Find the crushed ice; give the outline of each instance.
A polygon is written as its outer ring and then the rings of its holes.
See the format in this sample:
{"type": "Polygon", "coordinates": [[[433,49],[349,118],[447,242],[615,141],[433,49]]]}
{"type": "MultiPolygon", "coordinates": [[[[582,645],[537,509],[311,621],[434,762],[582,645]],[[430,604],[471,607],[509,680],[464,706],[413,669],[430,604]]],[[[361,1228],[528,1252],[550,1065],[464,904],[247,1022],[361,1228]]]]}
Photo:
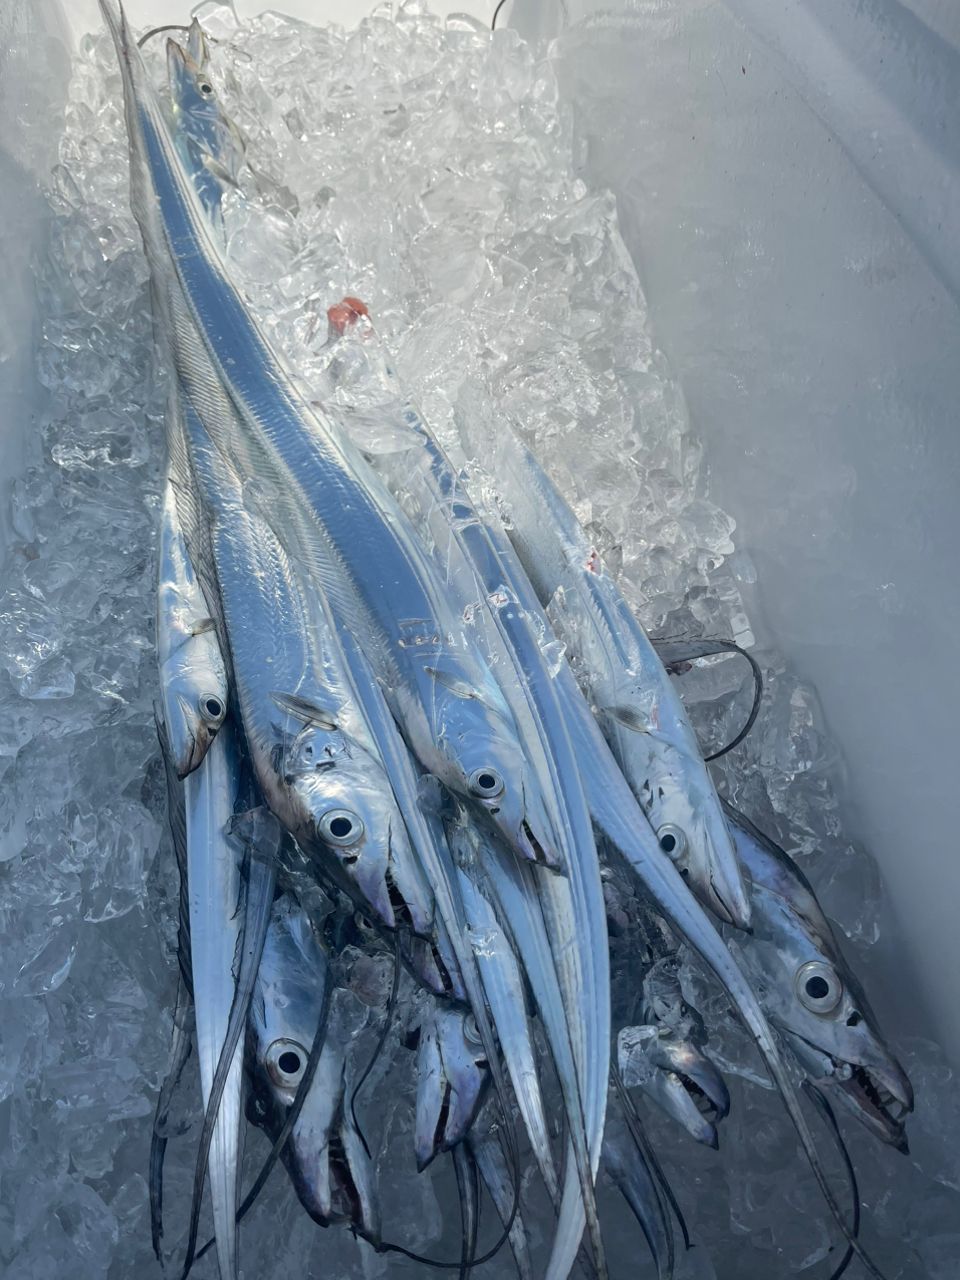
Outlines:
{"type": "MultiPolygon", "coordinates": [[[[127,202],[126,144],[114,50],[101,33],[84,39],[75,60],[58,163],[48,181],[52,233],[36,269],[42,328],[37,373],[50,396],[29,440],[29,465],[13,491],[13,537],[0,599],[0,1257],[7,1280],[160,1275],[150,1250],[146,1174],[152,1110],[165,1065],[174,983],[175,886],[154,732],[153,592],[163,389],[154,366],[146,268],[127,202]]],[[[735,549],[733,520],[703,497],[700,448],[689,432],[682,394],[651,339],[644,299],[608,193],[588,190],[575,174],[570,135],[548,55],[459,15],[443,23],[415,3],[379,6],[356,30],[317,29],[272,13],[242,26],[225,5],[201,5],[220,88],[250,143],[244,197],[227,202],[230,264],[305,385],[319,396],[329,384],[325,309],[345,294],[363,297],[408,386],[443,441],[454,449],[458,412],[507,413],[524,431],[568,495],[647,625],[662,635],[753,638],[740,587],[756,578],[749,556],[735,549]]],[[[717,993],[694,972],[686,976],[730,1080],[734,1103],[715,1155],[653,1115],[650,1124],[699,1248],[681,1260],[678,1275],[761,1277],[825,1265],[829,1237],[821,1200],[802,1168],[776,1098],[751,1082],[755,1061],[717,993]]],[[[762,652],[766,697],[754,734],[719,770],[739,803],[800,857],[866,979],[895,971],[895,942],[878,930],[881,889],[873,861],[841,829],[832,784],[839,763],[815,694],[772,652],[762,652]]],[[[874,983],[882,1024],[918,1090],[906,1160],[847,1125],[864,1201],[865,1234],[890,1276],[955,1277],[960,1215],[960,1111],[953,1077],[933,1043],[902,1040],[874,983]]],[[[318,1231],[277,1176],[243,1232],[247,1275],[301,1274],[315,1265],[341,1277],[402,1273],[338,1230],[318,1231]]],[[[394,1166],[393,1141],[380,1163],[389,1234],[440,1256],[456,1253],[456,1223],[444,1225],[437,1190],[394,1166]]],[[[719,660],[679,677],[701,735],[714,744],[731,737],[749,704],[746,672],[719,660]]],[[[168,1145],[167,1244],[181,1237],[188,1201],[195,1130],[168,1145]]],[[[610,1261],[635,1271],[637,1228],[608,1194],[610,1261]]],[[[379,1003],[390,977],[364,959],[353,972],[364,1003],[379,1003]]],[[[390,1098],[392,1130],[409,1128],[409,1097],[390,1098]]],[[[507,1253],[486,1274],[512,1274],[507,1253]]]]}

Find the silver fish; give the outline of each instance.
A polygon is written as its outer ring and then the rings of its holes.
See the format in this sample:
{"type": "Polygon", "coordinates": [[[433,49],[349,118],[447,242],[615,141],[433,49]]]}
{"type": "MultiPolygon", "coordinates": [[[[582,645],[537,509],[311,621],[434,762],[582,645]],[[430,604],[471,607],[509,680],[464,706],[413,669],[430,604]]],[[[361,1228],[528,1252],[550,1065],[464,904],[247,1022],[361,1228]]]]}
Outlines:
{"type": "Polygon", "coordinates": [[[157,641],[162,709],[171,758],[178,777],[182,779],[199,766],[224,721],[228,705],[228,687],[226,671],[215,628],[189,556],[180,525],[173,487],[169,482],[165,485],[160,530],[157,602],[157,641]]]}
{"type": "Polygon", "coordinates": [[[744,928],[749,926],[749,904],[717,797],[684,708],[654,648],[569,507],[536,460],[504,422],[497,422],[495,431],[483,420],[466,413],[461,420],[462,434],[490,475],[509,512],[507,531],[587,695],[597,712],[603,732],[663,848],[701,898],[721,919],[744,928]]]}
{"type": "Polygon", "coordinates": [[[486,1059],[472,1016],[433,1000],[428,1006],[420,1023],[417,1064],[417,1093],[415,1115],[415,1153],[419,1170],[423,1171],[440,1152],[449,1150],[462,1141],[477,1115],[489,1077],[486,1059]]]}
{"type": "Polygon", "coordinates": [[[172,112],[172,133],[185,168],[190,175],[208,217],[219,227],[221,219],[221,201],[225,187],[236,186],[244,159],[246,144],[241,132],[223,110],[209,66],[209,53],[206,38],[195,16],[189,29],[186,49],[172,39],[167,41],[167,70],[172,112]]]}
{"type": "Polygon", "coordinates": [[[906,1151],[905,1116],[913,1107],[913,1092],[909,1079],[885,1044],[864,993],[844,959],[833,931],[802,872],[784,851],[731,806],[725,805],[737,851],[747,875],[753,906],[753,935],[734,939],[745,971],[752,977],[768,1017],[779,1028],[813,1084],[828,1097],[837,1101],[880,1140],[906,1151]]]}
{"type": "Polygon", "coordinates": [[[622,1028],[618,1034],[618,1060],[620,1073],[627,1088],[639,1088],[688,1132],[697,1141],[716,1149],[718,1145],[717,1124],[729,1110],[729,1096],[722,1078],[714,1065],[692,1039],[685,1039],[654,1023],[622,1028]]]}
{"type": "MultiPolygon", "coordinates": [[[[537,887],[545,907],[554,956],[560,958],[568,1023],[573,1026],[581,1097],[569,1112],[581,1193],[599,1273],[603,1274],[602,1246],[591,1187],[599,1160],[608,1068],[609,1000],[605,925],[596,854],[589,813],[557,692],[555,673],[541,648],[549,629],[536,600],[522,598],[523,576],[509,547],[506,559],[479,517],[459,477],[414,406],[404,397],[401,386],[366,314],[357,307],[337,325],[347,342],[362,347],[377,385],[388,398],[379,409],[389,423],[406,425],[407,448],[378,458],[393,492],[406,496],[417,531],[431,539],[449,588],[464,617],[470,617],[488,653],[497,654],[501,685],[519,727],[528,759],[535,761],[543,795],[551,813],[570,886],[540,882],[537,887]]],[[[565,1274],[576,1252],[575,1216],[562,1208],[554,1255],[547,1274],[565,1274]]]]}
{"type": "Polygon", "coordinates": [[[344,1100],[350,1076],[344,1050],[358,1016],[356,999],[344,989],[330,990],[329,956],[303,910],[292,896],[284,893],[274,905],[248,1021],[246,1065],[251,1086],[250,1117],[274,1139],[282,1127],[304,1077],[328,1000],[330,1005],[323,1045],[302,1107],[281,1156],[302,1205],[322,1225],[346,1220],[371,1241],[379,1239],[379,1212],[374,1171],[344,1100]]]}
{"type": "Polygon", "coordinates": [[[458,862],[459,882],[469,933],[498,1034],[506,1066],[533,1151],[551,1199],[556,1202],[559,1191],[559,1182],[549,1143],[548,1129],[534,1047],[526,1011],[526,998],[521,971],[510,937],[500,922],[493,904],[495,895],[491,888],[483,893],[474,879],[483,875],[479,868],[464,869],[476,855],[474,842],[479,836],[460,822],[450,832],[451,848],[458,862]]]}
{"type": "Polygon", "coordinates": [[[626,1087],[637,1087],[681,1125],[696,1140],[715,1148],[718,1144],[717,1124],[729,1111],[729,1095],[721,1074],[705,1053],[706,1031],[701,1016],[687,1001],[680,982],[676,943],[667,923],[653,913],[612,868],[604,868],[604,888],[610,929],[614,1008],[618,1023],[617,1058],[621,1080],[626,1087]]]}
{"type": "Polygon", "coordinates": [[[416,777],[391,714],[392,710],[421,762],[492,817],[522,857],[535,857],[548,841],[530,827],[536,797],[526,789],[517,744],[493,676],[463,644],[458,627],[445,609],[442,584],[393,503],[380,503],[375,479],[310,410],[285,374],[224,272],[196,192],[184,171],[121,7],[113,0],[99,0],[118,53],[131,151],[131,201],[150,264],[157,323],[172,343],[180,379],[215,443],[232,457],[255,444],[256,478],[265,485],[289,534],[298,538],[296,553],[332,605],[358,676],[358,691],[382,751],[407,828],[437,901],[488,1056],[497,1091],[503,1096],[505,1087],[473,954],[462,935],[464,923],[449,856],[418,808],[416,777]],[[224,431],[233,407],[245,422],[246,438],[224,431]],[[515,780],[508,792],[485,785],[488,770],[515,780]],[[369,679],[373,660],[384,687],[369,679]],[[372,576],[356,578],[358,568],[372,576]]]}
{"type": "Polygon", "coordinates": [[[237,702],[254,771],[268,804],[303,850],[317,857],[342,887],[368,906],[387,928],[395,928],[399,919],[419,933],[429,933],[433,922],[433,899],[416,862],[373,736],[359,706],[333,622],[317,592],[306,589],[266,518],[244,505],[244,491],[235,473],[215,449],[189,405],[185,414],[186,432],[198,486],[212,518],[211,544],[236,686],[237,702]]]}
{"type": "Polygon", "coordinates": [[[529,776],[510,713],[494,677],[448,605],[439,572],[418,542],[399,508],[356,450],[302,398],[226,275],[197,194],[184,168],[139,56],[110,0],[101,0],[120,53],[132,150],[133,204],[146,244],[163,328],[171,340],[180,377],[189,398],[215,443],[231,458],[244,453],[238,422],[257,453],[255,475],[269,490],[290,538],[297,530],[297,551],[327,594],[341,625],[363,635],[368,659],[374,662],[409,744],[424,768],[490,817],[521,856],[549,862],[555,855],[534,779],[529,776]],[[224,397],[233,402],[234,416],[224,413],[224,397]]]}
{"type": "MultiPolygon", "coordinates": [[[[207,1109],[235,995],[234,963],[242,932],[240,855],[226,831],[236,807],[240,785],[239,758],[233,730],[227,726],[218,735],[201,768],[187,777],[185,792],[191,962],[202,1095],[207,1109]]],[[[238,1184],[242,1075],[242,1045],[236,1046],[215,1121],[208,1164],[218,1258],[223,1279],[237,1275],[237,1240],[235,1218],[238,1184]]]]}
{"type": "Polygon", "coordinates": [[[623,1196],[642,1229],[656,1267],[658,1277],[672,1274],[674,1263],[674,1240],[667,1210],[635,1129],[631,1128],[631,1118],[627,1119],[612,1089],[602,1153],[602,1165],[623,1196]]]}

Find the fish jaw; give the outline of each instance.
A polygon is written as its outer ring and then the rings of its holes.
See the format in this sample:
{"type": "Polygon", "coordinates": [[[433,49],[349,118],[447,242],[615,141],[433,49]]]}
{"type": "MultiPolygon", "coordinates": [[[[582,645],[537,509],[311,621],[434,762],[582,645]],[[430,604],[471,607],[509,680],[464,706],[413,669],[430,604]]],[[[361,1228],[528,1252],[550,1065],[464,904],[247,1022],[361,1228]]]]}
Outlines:
{"type": "MultiPolygon", "coordinates": [[[[492,821],[508,844],[527,861],[553,871],[562,871],[563,867],[553,830],[537,791],[519,781],[513,787],[513,793],[496,803],[490,802],[485,805],[492,821]]],[[[513,776],[522,780],[522,765],[513,776]]]]}
{"type": "Polygon", "coordinates": [[[834,1057],[793,1032],[785,1029],[784,1034],[812,1085],[826,1097],[837,1101],[879,1140],[902,1151],[908,1150],[905,1129],[906,1116],[913,1110],[914,1098],[912,1086],[904,1071],[890,1054],[885,1062],[876,1061],[867,1066],[834,1057]]]}
{"type": "Polygon", "coordinates": [[[679,1042],[670,1037],[659,1036],[650,1046],[651,1059],[665,1079],[664,1086],[675,1107],[674,1114],[697,1140],[716,1147],[717,1143],[716,1125],[729,1113],[730,1099],[726,1084],[712,1061],[689,1041],[679,1042]],[[685,1095],[686,1101],[680,1095],[679,1089],[685,1095]]]}
{"type": "Polygon", "coordinates": [[[440,1152],[447,1151],[465,1138],[479,1110],[489,1076],[481,1049],[471,1047],[467,1040],[464,1017],[456,1010],[438,1008],[422,1023],[417,1063],[418,1079],[415,1127],[415,1151],[419,1171],[423,1171],[440,1152]]]}
{"type": "Polygon", "coordinates": [[[643,1087],[648,1096],[680,1125],[694,1140],[715,1150],[719,1148],[719,1137],[716,1124],[699,1107],[688,1086],[688,1082],[672,1070],[657,1071],[643,1087]]]}
{"type": "Polygon", "coordinates": [[[429,1017],[421,1025],[417,1056],[417,1085],[414,1132],[414,1144],[418,1173],[426,1169],[442,1148],[445,1114],[449,1103],[450,1087],[444,1074],[437,1029],[433,1018],[429,1017]]]}
{"type": "Polygon", "coordinates": [[[349,1118],[349,1109],[345,1108],[340,1127],[341,1146],[352,1189],[355,1208],[352,1225],[367,1240],[376,1245],[380,1240],[381,1229],[375,1170],[358,1131],[349,1118]]]}

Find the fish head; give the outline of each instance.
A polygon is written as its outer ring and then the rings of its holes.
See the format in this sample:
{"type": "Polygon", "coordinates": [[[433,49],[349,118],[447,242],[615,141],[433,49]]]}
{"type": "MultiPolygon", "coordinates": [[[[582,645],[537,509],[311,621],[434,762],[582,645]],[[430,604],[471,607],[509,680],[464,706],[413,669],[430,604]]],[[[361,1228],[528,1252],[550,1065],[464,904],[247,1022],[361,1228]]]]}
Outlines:
{"type": "Polygon", "coordinates": [[[167,41],[167,70],[172,114],[173,138],[207,208],[218,208],[224,186],[236,186],[244,157],[246,144],[240,131],[226,113],[209,70],[206,41],[198,22],[194,18],[186,49],[172,39],[167,41]]]}
{"type": "Polygon", "coordinates": [[[724,1081],[717,1068],[696,1043],[667,1025],[646,1024],[622,1028],[618,1034],[617,1047],[618,1070],[626,1088],[639,1088],[677,1121],[696,1141],[717,1147],[717,1124],[729,1112],[729,1095],[724,1081]]]}
{"type": "Polygon", "coordinates": [[[260,1124],[270,1132],[278,1132],[302,1082],[316,1033],[323,1017],[328,963],[327,953],[306,914],[292,894],[283,894],[273,905],[249,1012],[247,1030],[247,1066],[260,1124]]]}
{"type": "Polygon", "coordinates": [[[222,113],[215,87],[208,71],[206,43],[201,31],[198,42],[190,41],[186,50],[172,38],[167,41],[167,75],[175,127],[209,150],[216,148],[222,113]]]}
{"type": "Polygon", "coordinates": [[[561,866],[553,825],[550,821],[540,788],[515,738],[504,732],[486,734],[473,740],[465,739],[460,757],[462,767],[460,793],[481,809],[512,849],[528,861],[554,869],[561,866]]]}
{"type": "Polygon", "coordinates": [[[189,639],[177,649],[161,670],[161,696],[165,726],[173,763],[179,778],[183,779],[200,765],[227,715],[227,679],[222,657],[213,635],[209,632],[189,639]]]}
{"type": "MultiPolygon", "coordinates": [[[[363,1228],[370,1220],[369,1170],[354,1171],[355,1164],[363,1162],[362,1146],[345,1140],[342,1132],[345,1096],[344,1053],[333,1031],[321,1050],[315,1071],[281,1156],[301,1205],[320,1226],[345,1221],[363,1228]]],[[[307,1067],[310,1048],[297,1040],[283,1039],[271,1043],[258,1063],[260,1089],[255,1091],[254,1105],[260,1108],[259,1121],[273,1138],[281,1131],[307,1067]]]]}
{"type": "Polygon", "coordinates": [[[731,837],[715,794],[700,760],[692,761],[676,747],[657,742],[651,744],[650,765],[639,799],[657,838],[661,850],[672,861],[698,898],[720,920],[744,929],[750,926],[751,906],[731,837]]]}
{"type": "Polygon", "coordinates": [[[457,673],[454,654],[445,654],[426,669],[435,682],[434,717],[437,728],[437,744],[444,762],[439,776],[449,789],[481,810],[503,836],[509,846],[525,859],[556,869],[559,865],[554,835],[539,788],[526,761],[512,718],[499,690],[477,690],[457,673]]]}
{"type": "Polygon", "coordinates": [[[345,1102],[344,1058],[341,1048],[330,1038],[324,1046],[301,1111],[291,1131],[284,1154],[284,1162],[301,1204],[319,1225],[362,1220],[362,1207],[340,1132],[340,1124],[345,1102]]]}
{"type": "Polygon", "coordinates": [[[728,1114],[730,1102],[728,1090],[722,1076],[714,1064],[694,1041],[662,1029],[659,1035],[650,1041],[648,1052],[652,1063],[656,1068],[652,1081],[652,1088],[659,1101],[697,1141],[717,1147],[717,1124],[728,1114]]]}
{"type": "Polygon", "coordinates": [[[398,912],[407,911],[407,919],[419,922],[423,909],[418,900],[411,907],[402,897],[391,872],[396,858],[406,852],[407,835],[383,767],[363,748],[327,731],[325,727],[306,727],[287,751],[283,764],[287,788],[297,815],[298,839],[314,856],[321,858],[342,883],[388,928],[396,928],[398,912]]]}
{"type": "Polygon", "coordinates": [[[863,992],[835,946],[807,928],[783,900],[754,890],[756,937],[742,940],[739,948],[765,1012],[785,1037],[813,1085],[838,1100],[882,1140],[898,1147],[904,1143],[904,1118],[913,1108],[913,1093],[909,1079],[884,1042],[863,992]]]}
{"type": "MultiPolygon", "coordinates": [[[[275,1140],[302,1086],[324,1014],[328,964],[326,953],[306,914],[289,894],[275,902],[248,1019],[246,1064],[251,1084],[249,1116],[275,1140]]],[[[367,1197],[358,1194],[351,1164],[359,1158],[354,1145],[343,1141],[345,1048],[364,1013],[351,993],[338,988],[331,996],[325,1037],[302,1106],[283,1150],[283,1161],[303,1206],[320,1224],[346,1220],[361,1225],[369,1215],[363,1206],[367,1197]]]]}
{"type": "Polygon", "coordinates": [[[425,1169],[439,1152],[449,1150],[466,1136],[479,1110],[489,1077],[488,1064],[472,1014],[436,1002],[421,1022],[417,1063],[417,1094],[415,1118],[415,1153],[419,1170],[425,1169]]]}

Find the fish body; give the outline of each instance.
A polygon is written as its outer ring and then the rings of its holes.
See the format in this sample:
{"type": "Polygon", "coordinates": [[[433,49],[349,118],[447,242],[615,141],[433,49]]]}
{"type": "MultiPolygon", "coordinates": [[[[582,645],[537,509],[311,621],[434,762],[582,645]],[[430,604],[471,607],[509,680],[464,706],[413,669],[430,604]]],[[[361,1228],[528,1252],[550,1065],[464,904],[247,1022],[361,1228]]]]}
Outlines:
{"type": "Polygon", "coordinates": [[[508,1072],[533,1151],[551,1199],[556,1202],[559,1184],[550,1146],[547,1121],[526,1005],[526,997],[521,969],[508,932],[498,919],[493,891],[482,892],[472,877],[478,872],[463,870],[463,863],[471,856],[463,851],[462,842],[469,843],[472,834],[461,823],[450,835],[451,846],[458,861],[459,882],[468,928],[508,1072]]]}
{"type": "MultiPolygon", "coordinates": [[[[388,398],[380,411],[394,425],[393,438],[407,447],[378,458],[392,493],[405,496],[416,512],[414,526],[432,545],[459,610],[479,629],[488,652],[499,653],[500,682],[520,730],[528,760],[536,760],[540,787],[555,832],[569,889],[539,880],[534,889],[541,898],[555,963],[563,970],[561,986],[576,1062],[579,1096],[568,1101],[580,1188],[599,1271],[604,1272],[592,1187],[599,1161],[608,1069],[609,1005],[606,934],[597,857],[589,811],[556,688],[555,671],[543,653],[550,631],[537,602],[531,598],[511,548],[496,544],[458,475],[415,407],[407,400],[368,318],[356,308],[351,321],[341,323],[346,341],[364,347],[370,368],[388,398]]],[[[564,1273],[577,1249],[571,1232],[575,1219],[560,1209],[562,1235],[558,1235],[551,1266],[564,1273]]]]}
{"type": "Polygon", "coordinates": [[[187,438],[197,480],[212,522],[211,543],[241,718],[253,768],[267,803],[304,851],[318,857],[339,885],[371,910],[388,929],[396,926],[398,908],[417,933],[428,933],[432,924],[432,899],[412,852],[378,749],[355,696],[335,628],[318,593],[306,588],[266,518],[246,504],[239,479],[211,442],[189,405],[185,415],[187,438]]]}
{"type": "Polygon", "coordinates": [[[567,654],[613,752],[663,849],[687,878],[704,903],[722,919],[742,927],[749,926],[749,904],[726,825],[693,730],[664,667],[641,626],[574,515],[536,460],[506,425],[498,422],[495,439],[478,437],[477,424],[465,418],[463,430],[508,508],[507,533],[567,654]]]}
{"type": "Polygon", "coordinates": [[[256,472],[245,476],[263,483],[300,556],[328,597],[340,625],[365,636],[365,647],[412,750],[424,768],[490,817],[521,856],[535,858],[550,847],[549,832],[538,829],[541,812],[508,709],[495,678],[448,605],[439,571],[419,544],[402,512],[349,442],[307,404],[273,352],[224,269],[207,220],[137,54],[105,0],[118,39],[127,92],[128,128],[133,146],[133,202],[147,248],[162,325],[170,341],[184,391],[217,447],[231,458],[255,459],[256,472]]]}
{"type": "Polygon", "coordinates": [[[533,1273],[523,1216],[515,1201],[515,1192],[508,1164],[497,1136],[482,1124],[475,1124],[470,1130],[467,1139],[481,1178],[495,1206],[499,1219],[508,1230],[508,1236],[520,1280],[532,1280],[533,1273]]]}
{"type": "Polygon", "coordinates": [[[186,49],[172,39],[167,41],[167,70],[170,95],[172,132],[182,163],[189,174],[207,215],[215,225],[220,225],[222,196],[226,186],[236,186],[244,158],[246,143],[239,130],[226,114],[209,67],[209,53],[206,38],[195,16],[189,29],[186,49]]]}
{"type": "Polygon", "coordinates": [[[732,806],[725,806],[737,851],[748,877],[753,907],[753,934],[735,941],[744,969],[752,978],[768,1017],[781,1030],[812,1084],[854,1116],[881,1141],[904,1149],[906,1145],[904,1119],[914,1104],[910,1081],[884,1042],[866,997],[842,955],[833,931],[804,875],[786,853],[732,806]]]}
{"type": "Polygon", "coordinates": [[[379,1221],[373,1169],[357,1133],[345,1097],[349,1073],[346,1048],[357,1014],[352,995],[344,990],[331,988],[330,958],[305,912],[290,894],[282,894],[274,904],[248,1020],[246,1062],[251,1088],[250,1117],[274,1139],[282,1128],[303,1079],[328,1001],[327,1026],[314,1075],[281,1157],[304,1209],[322,1225],[346,1221],[371,1240],[379,1237],[379,1221]]]}
{"type": "Polygon", "coordinates": [[[181,528],[173,486],[168,482],[164,489],[159,541],[157,608],[157,644],[163,717],[171,759],[180,780],[199,766],[224,721],[228,706],[227,674],[213,621],[189,556],[181,528]]]}
{"type": "MultiPolygon", "coordinates": [[[[213,743],[201,768],[190,774],[185,783],[186,842],[192,984],[195,1010],[197,1048],[204,1108],[208,1106],[235,995],[234,965],[243,927],[240,853],[226,832],[239,798],[241,780],[239,756],[233,728],[226,725],[213,743]]],[[[239,1160],[242,1077],[242,1046],[236,1047],[216,1116],[208,1163],[218,1257],[223,1278],[237,1275],[237,1242],[235,1220],[239,1160]]]]}
{"type": "Polygon", "coordinates": [[[655,1264],[658,1278],[671,1273],[673,1264],[673,1239],[670,1223],[653,1176],[642,1151],[626,1123],[619,1107],[611,1100],[611,1109],[605,1129],[602,1156],[603,1168],[620,1191],[641,1228],[655,1264]]]}
{"type": "Polygon", "coordinates": [[[463,935],[463,913],[455,889],[453,863],[419,808],[416,773],[407,754],[408,745],[424,765],[490,815],[522,858],[534,852],[524,826],[527,799],[515,735],[492,703],[502,702],[492,675],[430,610],[442,606],[443,587],[394,506],[379,507],[375,487],[333,432],[311,412],[278,361],[226,275],[198,197],[184,170],[124,15],[116,0],[99,0],[118,53],[131,158],[131,200],[150,266],[156,323],[172,350],[182,387],[215,444],[231,460],[255,458],[256,471],[245,476],[262,484],[295,547],[289,549],[328,600],[358,679],[357,690],[384,756],[390,780],[457,960],[499,1094],[505,1088],[473,954],[463,935]],[[500,763],[501,776],[515,779],[509,793],[495,797],[473,793],[470,781],[479,770],[500,763]],[[235,418],[243,422],[245,435],[238,435],[235,418]]]}

